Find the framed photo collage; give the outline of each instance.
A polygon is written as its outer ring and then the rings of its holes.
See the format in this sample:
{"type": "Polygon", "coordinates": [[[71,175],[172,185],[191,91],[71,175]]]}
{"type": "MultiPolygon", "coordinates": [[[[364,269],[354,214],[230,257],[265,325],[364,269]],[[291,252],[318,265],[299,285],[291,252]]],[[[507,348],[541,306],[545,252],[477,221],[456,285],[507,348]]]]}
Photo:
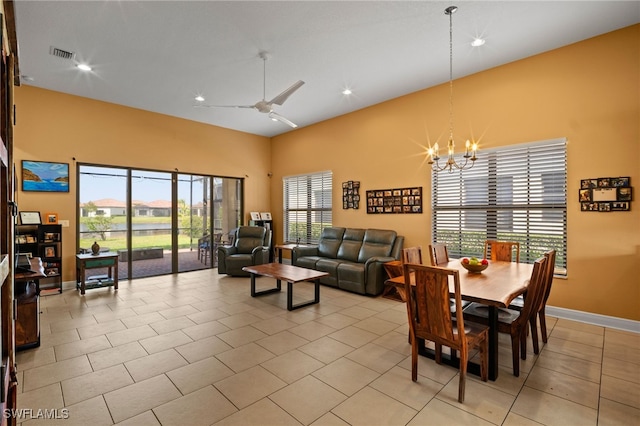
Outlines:
{"type": "Polygon", "coordinates": [[[606,178],[582,179],[579,191],[579,199],[581,207],[581,211],[604,212],[625,211],[629,211],[631,207],[633,189],[630,184],[630,177],[610,177],[606,178]]]}

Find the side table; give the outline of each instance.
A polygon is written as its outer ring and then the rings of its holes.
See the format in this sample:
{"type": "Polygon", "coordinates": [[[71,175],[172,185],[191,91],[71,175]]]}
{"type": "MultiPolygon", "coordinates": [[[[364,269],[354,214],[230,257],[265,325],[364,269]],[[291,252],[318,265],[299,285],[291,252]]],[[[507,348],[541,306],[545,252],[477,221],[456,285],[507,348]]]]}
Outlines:
{"type": "MultiPolygon", "coordinates": [[[[385,282],[385,287],[383,291],[382,296],[389,299],[401,301],[406,302],[405,290],[392,283],[385,282]]],[[[403,275],[403,264],[401,260],[396,260],[384,263],[383,265],[389,278],[393,278],[398,277],[403,275]]]]}
{"type": "Polygon", "coordinates": [[[277,251],[278,255],[278,263],[282,263],[282,254],[284,250],[290,251],[290,252],[296,247],[304,247],[304,245],[297,244],[293,243],[288,243],[290,244],[279,244],[274,246],[274,249],[277,251]]]}
{"type": "Polygon", "coordinates": [[[105,252],[97,255],[89,254],[80,254],[76,255],[76,270],[77,288],[79,288],[82,296],[87,288],[89,289],[109,286],[113,286],[117,291],[118,287],[118,252],[105,252]],[[102,276],[87,281],[86,276],[86,269],[108,268],[108,275],[102,276]]]}

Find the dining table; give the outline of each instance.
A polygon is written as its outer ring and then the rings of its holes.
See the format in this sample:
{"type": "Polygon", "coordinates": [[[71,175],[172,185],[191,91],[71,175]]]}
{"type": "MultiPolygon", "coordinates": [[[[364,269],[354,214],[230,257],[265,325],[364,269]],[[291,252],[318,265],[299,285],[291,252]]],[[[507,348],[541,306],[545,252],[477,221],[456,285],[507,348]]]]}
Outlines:
{"type": "MultiPolygon", "coordinates": [[[[507,308],[514,298],[526,292],[533,269],[533,264],[501,261],[491,261],[487,269],[479,273],[468,272],[461,263],[461,259],[453,259],[448,262],[440,264],[436,267],[451,269],[459,271],[461,299],[466,301],[479,303],[486,306],[488,311],[489,337],[489,368],[488,375],[489,379],[495,381],[498,376],[498,320],[499,310],[507,308]]],[[[405,276],[390,277],[385,283],[401,287],[405,286],[405,276]]],[[[443,356],[443,361],[457,367],[458,360],[455,356],[447,357],[443,356]]],[[[469,372],[479,374],[479,366],[471,362],[468,367],[469,372]]],[[[433,351],[426,350],[422,344],[420,353],[430,357],[434,356],[433,351]]],[[[450,282],[450,294],[454,295],[453,282],[450,282]]]]}

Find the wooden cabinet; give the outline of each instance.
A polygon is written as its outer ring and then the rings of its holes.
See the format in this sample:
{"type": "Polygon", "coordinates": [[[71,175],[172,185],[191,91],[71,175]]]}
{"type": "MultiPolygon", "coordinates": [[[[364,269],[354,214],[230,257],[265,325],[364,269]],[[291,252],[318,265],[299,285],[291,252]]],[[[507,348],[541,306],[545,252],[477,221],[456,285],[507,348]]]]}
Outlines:
{"type": "Polygon", "coordinates": [[[46,277],[40,280],[40,289],[46,293],[57,292],[62,293],[62,230],[61,225],[45,225],[17,225],[15,238],[16,242],[16,250],[20,253],[30,253],[32,258],[40,257],[42,261],[42,265],[46,277]]]}
{"type": "Polygon", "coordinates": [[[16,311],[15,340],[16,350],[26,349],[40,346],[40,325],[39,321],[40,309],[40,303],[38,286],[37,281],[31,281],[27,282],[16,282],[16,311]]]}

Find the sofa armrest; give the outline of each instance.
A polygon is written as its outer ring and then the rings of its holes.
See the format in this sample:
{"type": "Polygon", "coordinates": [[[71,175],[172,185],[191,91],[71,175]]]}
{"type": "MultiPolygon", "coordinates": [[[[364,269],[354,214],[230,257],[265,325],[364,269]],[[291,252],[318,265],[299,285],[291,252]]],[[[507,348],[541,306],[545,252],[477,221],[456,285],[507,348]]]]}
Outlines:
{"type": "Polygon", "coordinates": [[[237,253],[236,247],[232,246],[218,246],[218,274],[226,274],[227,270],[226,265],[226,257],[231,255],[237,253]]]}
{"type": "Polygon", "coordinates": [[[298,258],[306,256],[318,256],[318,246],[297,246],[292,249],[291,260],[291,265],[296,265],[298,258]]]}
{"type": "Polygon", "coordinates": [[[384,285],[387,275],[383,265],[388,262],[396,260],[394,257],[388,257],[373,257],[368,259],[365,263],[365,290],[366,294],[374,295],[378,295],[382,293],[384,289],[384,285]]]}
{"type": "Polygon", "coordinates": [[[269,263],[269,259],[270,249],[268,246],[257,246],[252,251],[252,255],[253,265],[257,265],[269,263]]]}

